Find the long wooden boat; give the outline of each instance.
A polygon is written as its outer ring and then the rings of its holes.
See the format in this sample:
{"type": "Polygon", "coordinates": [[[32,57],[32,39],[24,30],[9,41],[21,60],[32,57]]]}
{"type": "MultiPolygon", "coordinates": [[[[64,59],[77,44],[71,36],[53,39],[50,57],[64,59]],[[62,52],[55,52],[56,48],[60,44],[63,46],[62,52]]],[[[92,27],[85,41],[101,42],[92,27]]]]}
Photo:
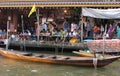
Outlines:
{"type": "MultiPolygon", "coordinates": [[[[96,53],[94,57],[94,54],[93,53],[84,51],[82,50],[78,50],[80,51],[73,51],[73,53],[78,55],[82,57],[89,57],[94,58],[96,56],[98,58],[103,57],[103,55],[101,54],[96,53]]],[[[107,57],[112,55],[109,55],[105,54],[104,56],[107,57]]]]}
{"type": "Polygon", "coordinates": [[[27,61],[36,62],[46,63],[57,64],[72,65],[81,66],[92,67],[94,66],[94,62],[98,62],[96,64],[97,67],[102,67],[107,65],[111,63],[119,58],[120,58],[120,56],[115,56],[100,58],[96,58],[96,59],[88,57],[71,56],[56,55],[47,54],[43,54],[33,53],[23,52],[11,50],[5,51],[5,49],[0,49],[0,54],[5,57],[14,59],[27,61]]]}
{"type": "Polygon", "coordinates": [[[73,51],[73,53],[74,53],[81,56],[82,57],[94,57],[94,54],[90,53],[80,50],[81,51],[73,51]]]}

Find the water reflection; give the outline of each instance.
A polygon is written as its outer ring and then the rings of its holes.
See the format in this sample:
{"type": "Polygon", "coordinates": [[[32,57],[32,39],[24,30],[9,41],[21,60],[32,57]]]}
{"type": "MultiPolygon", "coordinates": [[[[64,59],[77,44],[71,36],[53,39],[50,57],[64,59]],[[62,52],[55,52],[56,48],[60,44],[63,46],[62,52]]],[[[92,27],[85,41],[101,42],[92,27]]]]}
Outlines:
{"type": "Polygon", "coordinates": [[[105,67],[101,68],[97,68],[97,70],[96,70],[93,68],[82,67],[74,66],[58,65],[47,64],[41,63],[27,62],[18,60],[14,60],[6,58],[1,57],[0,60],[0,76],[119,76],[120,70],[120,61],[117,61],[105,67]]]}

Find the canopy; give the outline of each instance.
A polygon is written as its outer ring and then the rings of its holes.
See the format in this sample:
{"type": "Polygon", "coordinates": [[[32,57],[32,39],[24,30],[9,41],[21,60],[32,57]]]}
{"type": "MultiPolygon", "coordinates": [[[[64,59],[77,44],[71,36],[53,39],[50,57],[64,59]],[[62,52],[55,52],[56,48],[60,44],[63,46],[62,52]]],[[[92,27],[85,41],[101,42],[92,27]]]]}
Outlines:
{"type": "Polygon", "coordinates": [[[82,15],[85,16],[96,18],[107,19],[120,19],[120,8],[116,9],[100,9],[86,8],[82,8],[82,15]]]}

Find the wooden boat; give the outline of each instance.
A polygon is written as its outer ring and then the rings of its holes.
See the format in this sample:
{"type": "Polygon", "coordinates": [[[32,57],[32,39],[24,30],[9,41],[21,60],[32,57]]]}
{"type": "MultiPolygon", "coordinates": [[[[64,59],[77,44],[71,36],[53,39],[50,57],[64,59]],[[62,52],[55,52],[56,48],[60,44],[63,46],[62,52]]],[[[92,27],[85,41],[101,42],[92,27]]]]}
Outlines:
{"type": "Polygon", "coordinates": [[[83,51],[79,50],[81,51],[73,51],[73,53],[77,54],[83,57],[94,57],[94,54],[83,51]]]}
{"type": "Polygon", "coordinates": [[[94,66],[94,62],[97,62],[96,66],[98,67],[102,67],[107,65],[111,63],[119,58],[120,58],[120,56],[115,56],[100,58],[96,58],[96,59],[88,57],[84,57],[70,56],[57,55],[45,54],[32,53],[24,52],[17,51],[11,50],[5,51],[5,49],[0,49],[0,53],[2,56],[14,59],[27,61],[36,62],[46,63],[57,64],[72,65],[81,66],[92,67],[94,66]]]}
{"type": "MultiPolygon", "coordinates": [[[[93,59],[94,55],[95,54],[81,50],[78,51],[73,51],[73,53],[80,55],[82,57],[92,57],[93,59]]],[[[102,57],[102,55],[100,54],[96,54],[96,57],[102,57]]],[[[108,56],[107,54],[106,56],[108,56]]]]}

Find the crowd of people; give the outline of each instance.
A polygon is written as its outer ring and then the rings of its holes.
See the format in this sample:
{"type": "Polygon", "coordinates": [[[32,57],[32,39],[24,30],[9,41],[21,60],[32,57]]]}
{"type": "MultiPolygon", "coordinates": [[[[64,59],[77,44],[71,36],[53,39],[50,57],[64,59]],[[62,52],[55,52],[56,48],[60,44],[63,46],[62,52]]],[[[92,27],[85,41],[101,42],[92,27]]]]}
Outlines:
{"type": "Polygon", "coordinates": [[[98,22],[91,23],[90,20],[82,21],[82,19],[79,20],[79,23],[72,22],[70,23],[65,19],[63,23],[62,28],[58,28],[58,25],[54,22],[50,22],[44,23],[42,26],[42,30],[41,28],[40,35],[43,36],[51,37],[49,36],[56,37],[58,36],[62,38],[64,37],[68,37],[66,38],[68,42],[71,38],[75,38],[80,40],[81,38],[81,30],[82,30],[81,26],[83,26],[83,37],[82,35],[83,39],[93,38],[91,39],[102,39],[104,35],[105,36],[107,37],[105,38],[111,38],[109,39],[116,38],[120,38],[120,23],[113,21],[109,21],[103,24],[102,22],[96,23],[98,22]]]}
{"type": "Polygon", "coordinates": [[[94,37],[93,35],[94,39],[103,38],[105,36],[107,38],[111,39],[116,38],[120,38],[120,33],[119,35],[120,31],[119,28],[120,30],[120,23],[113,21],[109,22],[105,24],[106,25],[100,24],[100,26],[94,25],[93,31],[94,33],[94,37]]]}
{"type": "MultiPolygon", "coordinates": [[[[59,28],[57,24],[54,22],[46,22],[40,25],[40,30],[39,32],[40,40],[44,40],[49,41],[49,40],[60,41],[68,41],[68,42],[73,38],[78,39],[76,40],[82,41],[80,40],[81,38],[81,30],[82,30],[81,26],[83,26],[83,39],[89,39],[87,38],[98,39],[103,38],[103,36],[106,36],[106,38],[110,38],[110,39],[114,38],[115,35],[117,35],[116,38],[120,38],[120,23],[112,21],[110,22],[108,22],[105,24],[100,23],[102,22],[98,23],[94,22],[93,24],[89,21],[91,20],[84,21],[83,22],[81,18],[79,21],[79,23],[71,22],[71,23],[67,20],[65,19],[61,28],[59,28]]],[[[26,39],[33,40],[37,40],[38,33],[38,29],[35,30],[35,28],[31,27],[31,29],[27,30],[25,30],[23,34],[22,32],[20,33],[19,34],[19,38],[22,35],[30,36],[26,39]]],[[[4,30],[0,30],[0,35],[1,39],[2,39],[6,37],[6,32],[4,30]]]]}

